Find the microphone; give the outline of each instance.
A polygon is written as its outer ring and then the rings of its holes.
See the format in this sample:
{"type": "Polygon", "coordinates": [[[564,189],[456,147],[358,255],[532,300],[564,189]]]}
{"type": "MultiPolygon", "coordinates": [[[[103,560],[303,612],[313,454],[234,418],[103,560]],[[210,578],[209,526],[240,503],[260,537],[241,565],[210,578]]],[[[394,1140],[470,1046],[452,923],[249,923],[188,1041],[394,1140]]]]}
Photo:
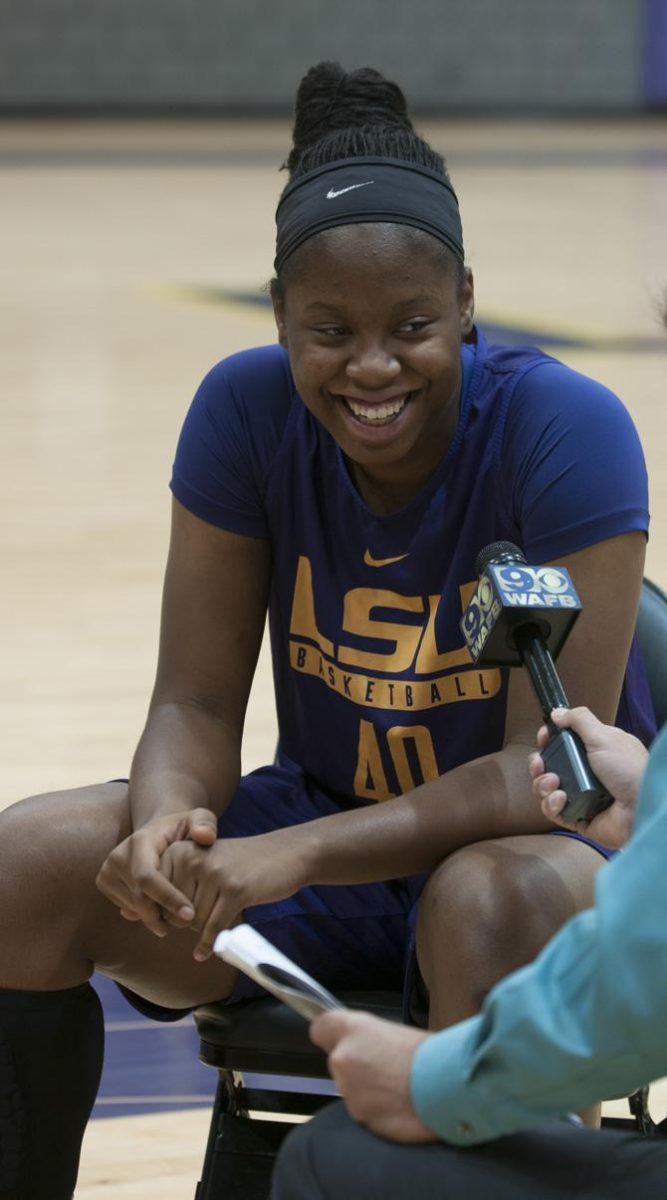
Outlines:
{"type": "Polygon", "coordinates": [[[612,803],[612,798],[592,771],[582,739],[571,730],[558,730],[551,718],[552,708],[570,706],[554,663],[583,607],[568,573],[563,567],[533,567],[528,564],[522,551],[511,542],[496,542],[481,550],[474,564],[480,582],[459,624],[473,661],[481,666],[526,666],[546,724],[552,736],[541,754],[546,770],[556,773],[567,799],[561,814],[567,821],[589,820],[612,803]]]}

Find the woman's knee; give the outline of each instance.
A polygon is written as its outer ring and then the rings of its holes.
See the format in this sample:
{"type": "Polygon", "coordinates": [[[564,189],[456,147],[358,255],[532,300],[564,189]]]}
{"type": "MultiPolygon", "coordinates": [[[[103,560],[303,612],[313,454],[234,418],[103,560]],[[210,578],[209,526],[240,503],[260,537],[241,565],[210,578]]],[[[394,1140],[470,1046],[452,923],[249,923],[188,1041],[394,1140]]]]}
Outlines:
{"type": "Polygon", "coordinates": [[[0,814],[0,952],[3,986],[15,988],[52,989],[73,987],[87,979],[91,968],[84,935],[86,923],[94,920],[103,900],[95,886],[95,878],[102,861],[121,837],[127,835],[128,813],[127,786],[122,784],[110,784],[33,797],[15,804],[0,814]]]}
{"type": "Polygon", "coordinates": [[[129,831],[129,806],[126,783],[111,783],[66,791],[32,796],[11,806],[0,814],[0,885],[3,912],[28,919],[33,909],[38,909],[42,920],[48,922],[50,913],[62,912],[63,906],[81,897],[94,882],[99,866],[109,852],[129,831]]]}
{"type": "Polygon", "coordinates": [[[418,952],[426,974],[431,973],[437,960],[446,958],[451,969],[463,959],[489,964],[490,975],[521,965],[535,956],[558,928],[578,910],[577,900],[560,871],[539,853],[531,853],[496,840],[465,847],[451,856],[436,869],[425,888],[420,905],[418,928],[418,952]]]}
{"type": "Polygon", "coordinates": [[[25,852],[36,846],[48,858],[49,847],[54,854],[68,846],[110,843],[110,847],[130,830],[124,831],[129,819],[128,790],[127,784],[120,781],[31,796],[12,805],[0,813],[0,826],[8,832],[3,841],[10,840],[25,852]]]}

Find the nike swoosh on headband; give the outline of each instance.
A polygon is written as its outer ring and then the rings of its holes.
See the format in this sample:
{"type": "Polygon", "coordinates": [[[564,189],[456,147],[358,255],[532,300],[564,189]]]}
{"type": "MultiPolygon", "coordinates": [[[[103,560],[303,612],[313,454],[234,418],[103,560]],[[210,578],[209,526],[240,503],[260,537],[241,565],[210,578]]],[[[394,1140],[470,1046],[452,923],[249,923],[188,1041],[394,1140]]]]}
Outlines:
{"type": "Polygon", "coordinates": [[[399,556],[382,559],[374,559],[367,548],[363,560],[366,565],[373,567],[380,567],[392,564],[400,561],[409,555],[407,553],[399,556]]]}
{"type": "Polygon", "coordinates": [[[332,199],[352,190],[370,185],[374,183],[374,181],[367,181],[361,183],[353,184],[338,190],[330,189],[326,195],[326,199],[332,199]]]}

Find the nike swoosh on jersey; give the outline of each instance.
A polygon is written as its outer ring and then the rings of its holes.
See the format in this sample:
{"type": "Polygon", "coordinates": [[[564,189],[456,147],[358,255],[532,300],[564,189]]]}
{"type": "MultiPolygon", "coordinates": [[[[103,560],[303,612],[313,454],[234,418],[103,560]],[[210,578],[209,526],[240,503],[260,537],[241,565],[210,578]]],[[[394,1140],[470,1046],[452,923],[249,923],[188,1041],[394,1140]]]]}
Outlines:
{"type": "Polygon", "coordinates": [[[341,189],[337,190],[330,188],[326,195],[326,199],[332,199],[352,190],[370,185],[374,183],[374,181],[367,181],[365,182],[359,183],[345,187],[341,189]]]}
{"type": "Polygon", "coordinates": [[[380,567],[392,564],[400,561],[409,556],[407,553],[399,556],[382,559],[374,559],[368,549],[365,552],[363,561],[367,565],[373,567],[380,567]]]}

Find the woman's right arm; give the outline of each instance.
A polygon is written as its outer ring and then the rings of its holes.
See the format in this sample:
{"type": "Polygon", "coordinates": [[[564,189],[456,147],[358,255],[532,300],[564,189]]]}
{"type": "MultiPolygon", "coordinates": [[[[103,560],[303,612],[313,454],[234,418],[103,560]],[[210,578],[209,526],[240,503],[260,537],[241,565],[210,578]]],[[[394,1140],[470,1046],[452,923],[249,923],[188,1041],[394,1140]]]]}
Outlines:
{"type": "Polygon", "coordinates": [[[264,629],[270,574],[270,542],[227,532],[197,518],[174,499],[171,539],[164,584],[159,653],[156,680],[145,727],[132,764],[130,788],[133,827],[137,829],[160,814],[205,806],[220,815],[233,795],[239,780],[241,739],[247,702],[264,629]]]}
{"type": "Polygon", "coordinates": [[[184,921],[187,899],[164,878],[159,868],[160,856],[171,842],[190,837],[205,846],[216,838],[215,819],[230,802],[240,778],[240,749],[246,706],[264,629],[271,568],[270,541],[227,532],[197,518],[174,499],[170,547],[164,585],[158,668],[146,725],[135,754],[130,777],[130,804],[133,833],[107,859],[98,878],[98,886],[129,919],[140,919],[157,934],[167,932],[159,908],[184,921]]]}

